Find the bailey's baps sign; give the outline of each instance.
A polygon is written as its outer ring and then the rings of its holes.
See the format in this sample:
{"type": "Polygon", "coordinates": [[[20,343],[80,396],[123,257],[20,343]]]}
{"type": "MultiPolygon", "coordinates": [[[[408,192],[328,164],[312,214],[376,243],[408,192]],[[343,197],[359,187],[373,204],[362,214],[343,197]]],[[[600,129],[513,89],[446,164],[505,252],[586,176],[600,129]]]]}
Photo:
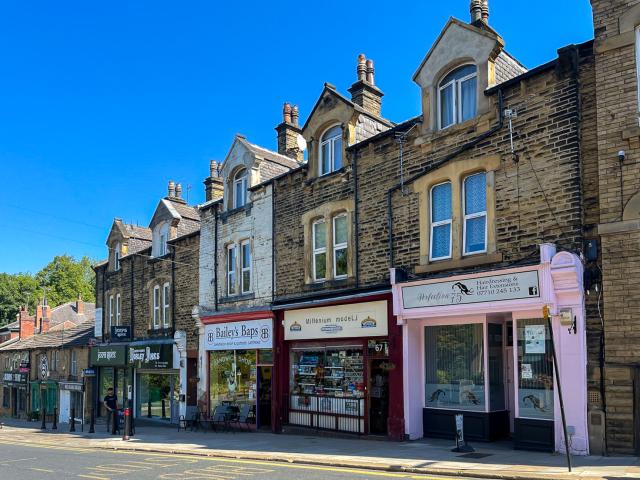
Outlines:
{"type": "Polygon", "coordinates": [[[540,290],[538,274],[537,270],[514,273],[495,275],[490,275],[460,280],[447,281],[402,287],[402,296],[404,309],[431,307],[521,299],[540,297],[540,290]]]}
{"type": "Polygon", "coordinates": [[[222,350],[261,349],[269,349],[273,348],[273,325],[271,319],[261,319],[256,320],[211,324],[205,325],[204,336],[205,349],[209,351],[222,350]]]}
{"type": "Polygon", "coordinates": [[[376,301],[305,309],[286,311],[284,318],[285,340],[337,338],[386,336],[388,332],[387,301],[376,301]]]}

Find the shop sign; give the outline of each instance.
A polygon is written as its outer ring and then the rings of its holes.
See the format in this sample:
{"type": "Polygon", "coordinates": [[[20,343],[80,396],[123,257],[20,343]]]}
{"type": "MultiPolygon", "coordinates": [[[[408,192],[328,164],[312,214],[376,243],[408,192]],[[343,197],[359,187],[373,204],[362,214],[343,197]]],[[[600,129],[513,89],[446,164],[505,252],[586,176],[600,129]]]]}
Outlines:
{"type": "Polygon", "coordinates": [[[6,384],[15,384],[17,383],[22,384],[26,384],[27,382],[27,377],[26,375],[21,373],[5,372],[3,375],[3,382],[6,384]]]}
{"type": "Polygon", "coordinates": [[[84,390],[83,384],[79,383],[59,383],[59,386],[61,390],[65,390],[79,392],[83,392],[84,390]]]}
{"type": "Polygon", "coordinates": [[[111,326],[111,339],[116,341],[129,340],[131,339],[131,326],[111,326]]]}
{"type": "Polygon", "coordinates": [[[285,311],[284,323],[285,333],[285,340],[314,339],[386,336],[388,332],[387,301],[377,301],[297,310],[285,311]]]}
{"type": "Polygon", "coordinates": [[[126,364],[126,345],[108,345],[106,346],[99,346],[91,348],[91,364],[95,366],[121,366],[126,364]]]}
{"type": "Polygon", "coordinates": [[[42,355],[41,357],[40,366],[40,378],[44,380],[48,377],[49,371],[48,359],[46,355],[42,355]]]}
{"type": "Polygon", "coordinates": [[[173,368],[173,344],[150,344],[152,345],[140,346],[129,346],[129,363],[131,364],[136,368],[143,368],[162,369],[173,368]]]}
{"type": "Polygon", "coordinates": [[[403,306],[407,309],[478,303],[540,297],[540,292],[538,272],[535,270],[508,274],[494,275],[461,280],[440,282],[402,287],[403,306]]]}
{"type": "Polygon", "coordinates": [[[96,376],[96,372],[95,369],[89,368],[82,370],[82,376],[85,377],[92,377],[96,376]]]}
{"type": "Polygon", "coordinates": [[[269,349],[273,348],[273,323],[271,319],[256,320],[215,324],[209,324],[205,326],[205,350],[209,351],[222,350],[257,349],[269,349]]]}
{"type": "Polygon", "coordinates": [[[101,308],[96,308],[95,311],[95,319],[94,336],[97,338],[102,338],[103,320],[103,309],[101,308]]]}

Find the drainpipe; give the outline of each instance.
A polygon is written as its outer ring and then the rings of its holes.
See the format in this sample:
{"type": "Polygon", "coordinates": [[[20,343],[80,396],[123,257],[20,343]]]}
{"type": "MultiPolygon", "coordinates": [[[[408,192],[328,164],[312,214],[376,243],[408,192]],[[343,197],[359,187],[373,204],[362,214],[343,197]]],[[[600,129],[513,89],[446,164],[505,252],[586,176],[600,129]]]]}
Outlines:
{"type": "Polygon", "coordinates": [[[218,212],[218,205],[215,205],[214,208],[214,307],[215,311],[218,311],[218,221],[219,217],[218,212]]]}
{"type": "Polygon", "coordinates": [[[360,265],[359,252],[360,254],[359,243],[359,211],[358,207],[359,203],[358,174],[357,166],[358,154],[358,150],[354,148],[353,154],[352,163],[354,198],[354,259],[355,263],[354,267],[355,271],[355,285],[357,289],[360,285],[360,279],[359,275],[360,265]]]}

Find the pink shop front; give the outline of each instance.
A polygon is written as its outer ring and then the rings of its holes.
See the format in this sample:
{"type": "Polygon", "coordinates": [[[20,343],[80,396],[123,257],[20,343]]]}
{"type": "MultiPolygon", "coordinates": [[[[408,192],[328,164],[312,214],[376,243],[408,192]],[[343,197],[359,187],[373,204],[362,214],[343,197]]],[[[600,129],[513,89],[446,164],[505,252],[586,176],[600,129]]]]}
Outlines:
{"type": "Polygon", "coordinates": [[[565,451],[556,374],[553,367],[552,340],[543,311],[544,306],[549,309],[566,415],[570,449],[576,454],[588,454],[585,309],[582,282],[582,264],[576,255],[566,252],[556,253],[555,245],[543,244],[540,248],[540,263],[535,265],[418,281],[403,281],[401,271],[392,268],[394,313],[403,329],[403,351],[405,434],[411,439],[426,437],[455,438],[455,414],[464,414],[464,435],[466,440],[489,441],[512,438],[514,448],[549,451],[565,451]]]}

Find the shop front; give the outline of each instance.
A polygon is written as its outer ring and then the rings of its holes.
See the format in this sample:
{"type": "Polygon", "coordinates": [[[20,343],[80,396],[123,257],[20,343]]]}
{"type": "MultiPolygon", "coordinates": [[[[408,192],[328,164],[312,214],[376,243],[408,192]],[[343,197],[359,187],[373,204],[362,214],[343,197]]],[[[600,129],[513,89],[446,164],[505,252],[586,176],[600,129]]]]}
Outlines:
{"type": "Polygon", "coordinates": [[[84,411],[84,399],[85,385],[81,382],[69,382],[59,381],[59,390],[60,396],[59,403],[60,407],[59,412],[59,423],[69,423],[72,415],[76,422],[80,423],[84,423],[85,412],[84,411]]]}
{"type": "Polygon", "coordinates": [[[97,396],[94,403],[96,416],[101,416],[106,414],[105,408],[103,404],[103,399],[107,394],[108,388],[113,388],[116,396],[118,408],[123,408],[127,389],[127,385],[131,385],[131,376],[130,372],[127,368],[127,344],[110,344],[108,345],[99,345],[91,348],[91,366],[96,370],[97,387],[95,390],[97,396]]]}
{"type": "Polygon", "coordinates": [[[128,349],[128,363],[134,369],[135,387],[134,414],[136,418],[167,422],[168,423],[178,423],[180,412],[181,393],[179,355],[174,355],[175,343],[172,339],[163,339],[135,342],[131,342],[128,349]]]}
{"type": "Polygon", "coordinates": [[[3,396],[2,401],[4,410],[9,412],[12,418],[22,418],[26,416],[27,410],[28,377],[28,373],[12,372],[5,372],[2,378],[3,396]]]}
{"type": "Polygon", "coordinates": [[[282,352],[280,370],[284,378],[281,384],[284,423],[289,426],[353,433],[363,435],[378,435],[402,439],[402,365],[400,329],[395,325],[390,310],[389,295],[370,300],[283,311],[282,352]]]}
{"type": "MultiPolygon", "coordinates": [[[[246,314],[242,320],[230,321],[233,317],[206,317],[202,319],[204,326],[204,351],[207,352],[209,409],[211,413],[220,406],[233,408],[239,415],[243,412],[249,416],[248,424],[257,428],[272,429],[272,396],[274,375],[273,362],[273,319],[270,312],[266,312],[267,318],[248,319],[246,314]]],[[[264,313],[259,313],[255,316],[264,316],[264,313]]]]}
{"type": "Polygon", "coordinates": [[[488,441],[511,437],[515,448],[552,451],[565,448],[558,392],[558,378],[554,371],[553,348],[557,355],[571,450],[578,454],[588,454],[585,311],[582,284],[582,264],[577,256],[567,252],[556,253],[554,245],[541,245],[541,262],[537,265],[429,280],[400,282],[396,271],[392,270],[394,310],[403,329],[404,397],[406,434],[412,439],[424,437],[455,438],[455,414],[463,414],[464,435],[466,439],[488,441]]]}

